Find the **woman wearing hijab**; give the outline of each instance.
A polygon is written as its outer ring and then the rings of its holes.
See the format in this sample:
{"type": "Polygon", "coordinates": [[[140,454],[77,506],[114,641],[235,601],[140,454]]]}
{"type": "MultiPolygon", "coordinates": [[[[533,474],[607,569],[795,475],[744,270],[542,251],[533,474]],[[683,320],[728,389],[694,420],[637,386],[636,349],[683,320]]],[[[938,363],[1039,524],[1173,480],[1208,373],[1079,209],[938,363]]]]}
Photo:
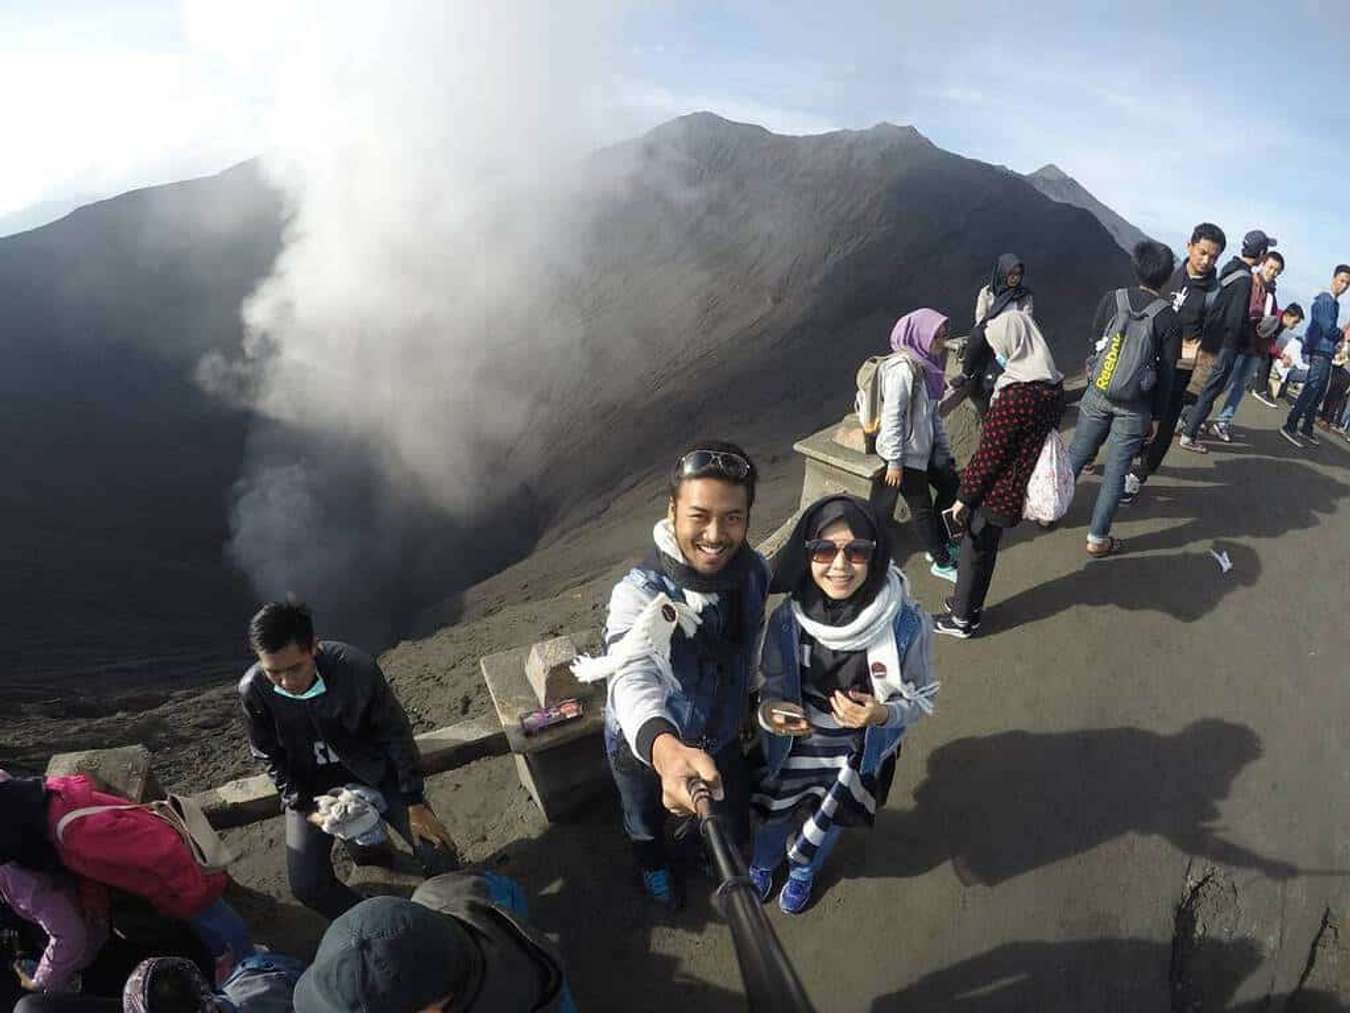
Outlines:
{"type": "Polygon", "coordinates": [[[936,632],[964,639],[978,631],[1004,528],[1016,525],[1022,518],[1027,486],[1048,433],[1057,427],[1064,411],[1063,375],[1058,371],[1044,339],[1028,313],[1010,310],[997,317],[987,328],[988,344],[1003,371],[996,384],[993,399],[983,425],[978,449],[964,471],[952,518],[966,527],[960,548],[957,586],[954,595],[946,601],[947,611],[935,621],[936,632]]]}
{"type": "Polygon", "coordinates": [[[799,914],[810,901],[814,878],[845,826],[870,826],[889,789],[901,738],[908,727],[931,710],[939,684],[933,678],[931,618],[910,598],[906,578],[893,564],[886,528],[867,501],[848,495],[828,495],[804,512],[785,548],[771,589],[790,594],[770,618],[763,652],[760,717],[765,766],[758,774],[751,803],[761,823],[755,835],[750,876],[762,899],[768,900],[777,870],[786,863],[789,871],[778,900],[781,910],[799,914]]]}
{"type": "Polygon", "coordinates": [[[1020,257],[1012,253],[1005,253],[998,258],[991,274],[989,283],[982,287],[977,297],[974,319],[975,325],[968,340],[963,358],[961,383],[969,388],[982,417],[988,409],[989,395],[995,380],[990,367],[991,356],[986,334],[988,324],[1007,310],[1019,311],[1030,315],[1034,313],[1033,293],[1025,284],[1025,267],[1020,257]]]}
{"type": "Polygon", "coordinates": [[[884,495],[880,504],[882,519],[891,519],[897,495],[905,498],[915,529],[927,551],[932,574],[955,583],[957,577],[953,548],[939,517],[955,500],[959,484],[953,451],[937,410],[945,385],[947,318],[933,309],[915,310],[898,320],[889,339],[894,354],[882,365],[882,409],[876,451],[887,462],[884,495]]]}

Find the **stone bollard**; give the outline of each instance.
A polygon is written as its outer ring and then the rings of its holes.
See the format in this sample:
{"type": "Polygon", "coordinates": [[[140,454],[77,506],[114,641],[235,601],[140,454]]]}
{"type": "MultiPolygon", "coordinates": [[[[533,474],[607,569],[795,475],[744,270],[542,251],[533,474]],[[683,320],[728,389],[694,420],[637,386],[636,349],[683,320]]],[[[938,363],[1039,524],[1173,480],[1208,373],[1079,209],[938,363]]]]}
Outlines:
{"type": "Polygon", "coordinates": [[[537,643],[531,648],[526,664],[526,676],[541,706],[549,706],[570,698],[576,698],[582,691],[582,686],[571,673],[570,666],[579,654],[571,637],[563,636],[537,643]]]}
{"type": "Polygon", "coordinates": [[[145,746],[139,744],[115,748],[79,751],[53,755],[45,772],[48,777],[88,774],[100,789],[138,803],[164,798],[165,794],[158,782],[153,770],[151,754],[145,746]]]}
{"type": "Polygon", "coordinates": [[[567,667],[578,652],[594,653],[602,649],[598,632],[586,631],[483,657],[479,665],[517,767],[519,779],[549,821],[574,811],[605,789],[609,781],[602,743],[605,697],[605,683],[579,684],[567,667]],[[582,702],[583,712],[581,718],[526,736],[521,724],[522,716],[542,706],[573,697],[582,702]]]}

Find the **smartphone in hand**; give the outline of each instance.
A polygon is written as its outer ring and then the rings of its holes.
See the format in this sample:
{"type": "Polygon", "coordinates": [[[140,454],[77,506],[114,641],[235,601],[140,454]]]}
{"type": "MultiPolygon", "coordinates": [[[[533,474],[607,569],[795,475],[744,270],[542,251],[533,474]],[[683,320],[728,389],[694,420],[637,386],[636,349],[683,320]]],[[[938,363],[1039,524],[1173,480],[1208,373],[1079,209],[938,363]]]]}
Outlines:
{"type": "Polygon", "coordinates": [[[955,518],[954,513],[955,507],[953,506],[941,512],[942,521],[949,538],[953,541],[959,541],[964,535],[966,531],[966,519],[964,515],[959,519],[955,518]]]}

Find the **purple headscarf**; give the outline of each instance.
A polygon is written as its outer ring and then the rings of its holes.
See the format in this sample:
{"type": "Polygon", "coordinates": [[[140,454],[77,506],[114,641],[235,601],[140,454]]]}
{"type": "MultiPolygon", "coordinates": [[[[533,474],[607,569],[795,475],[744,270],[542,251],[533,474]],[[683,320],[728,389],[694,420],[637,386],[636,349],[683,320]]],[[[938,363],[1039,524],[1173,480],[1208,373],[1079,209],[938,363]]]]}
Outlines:
{"type": "Polygon", "coordinates": [[[894,352],[906,352],[923,369],[928,395],[935,400],[940,398],[945,387],[945,354],[941,357],[935,356],[931,348],[938,332],[949,319],[933,309],[923,308],[911,312],[897,320],[889,341],[894,352]]]}

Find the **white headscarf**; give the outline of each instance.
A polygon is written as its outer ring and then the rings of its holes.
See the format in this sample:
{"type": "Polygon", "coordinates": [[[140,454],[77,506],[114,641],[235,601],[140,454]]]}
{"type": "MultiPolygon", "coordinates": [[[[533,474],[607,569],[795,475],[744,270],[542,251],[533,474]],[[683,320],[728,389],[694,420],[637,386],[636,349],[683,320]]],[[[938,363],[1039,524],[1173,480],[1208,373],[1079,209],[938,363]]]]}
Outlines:
{"type": "Polygon", "coordinates": [[[986,338],[991,349],[1004,360],[1004,371],[995,384],[995,392],[1012,383],[1024,383],[1041,381],[1055,383],[1062,381],[1063,375],[1057,369],[1047,344],[1033,318],[1023,311],[1007,310],[986,325],[986,338]]]}

